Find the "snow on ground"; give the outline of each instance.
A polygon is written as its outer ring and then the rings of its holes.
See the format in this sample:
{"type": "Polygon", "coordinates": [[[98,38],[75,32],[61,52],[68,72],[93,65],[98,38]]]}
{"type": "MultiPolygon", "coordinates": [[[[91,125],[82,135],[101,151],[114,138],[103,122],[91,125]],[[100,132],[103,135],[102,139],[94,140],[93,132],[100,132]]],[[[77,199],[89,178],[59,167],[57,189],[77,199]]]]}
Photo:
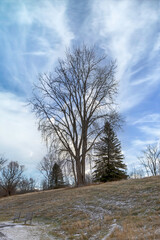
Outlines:
{"type": "Polygon", "coordinates": [[[110,236],[114,231],[117,227],[118,229],[122,230],[122,227],[118,225],[115,223],[114,222],[111,226],[111,227],[108,233],[106,233],[108,234],[104,236],[102,240],[106,240],[109,238],[107,237],[111,237],[110,236]]]}
{"type": "Polygon", "coordinates": [[[15,224],[8,222],[4,222],[0,224],[0,239],[3,240],[53,240],[54,238],[50,236],[47,235],[46,230],[47,226],[45,225],[41,225],[35,224],[31,225],[15,224]],[[3,226],[4,223],[4,228],[3,226]]]}
{"type": "Polygon", "coordinates": [[[73,209],[75,208],[76,210],[78,209],[86,213],[90,216],[90,220],[97,220],[101,219],[102,220],[104,216],[104,214],[110,214],[110,212],[106,210],[101,207],[98,207],[90,205],[86,205],[80,202],[76,205],[75,205],[73,209]]]}

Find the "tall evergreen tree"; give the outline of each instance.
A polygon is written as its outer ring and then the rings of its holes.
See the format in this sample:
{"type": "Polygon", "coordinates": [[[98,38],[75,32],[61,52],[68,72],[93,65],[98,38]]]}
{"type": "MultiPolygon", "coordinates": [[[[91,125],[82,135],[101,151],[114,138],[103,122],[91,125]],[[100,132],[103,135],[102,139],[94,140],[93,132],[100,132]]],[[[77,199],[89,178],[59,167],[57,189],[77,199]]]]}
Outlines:
{"type": "Polygon", "coordinates": [[[62,171],[60,167],[56,162],[53,167],[51,181],[52,181],[51,184],[53,188],[55,188],[60,187],[64,185],[63,176],[63,175],[62,171]]]}
{"type": "Polygon", "coordinates": [[[114,130],[109,122],[106,122],[104,128],[104,135],[96,146],[96,155],[97,159],[95,162],[94,180],[104,182],[109,181],[122,179],[126,179],[127,178],[126,171],[126,166],[123,162],[124,157],[121,151],[121,144],[114,130]]]}

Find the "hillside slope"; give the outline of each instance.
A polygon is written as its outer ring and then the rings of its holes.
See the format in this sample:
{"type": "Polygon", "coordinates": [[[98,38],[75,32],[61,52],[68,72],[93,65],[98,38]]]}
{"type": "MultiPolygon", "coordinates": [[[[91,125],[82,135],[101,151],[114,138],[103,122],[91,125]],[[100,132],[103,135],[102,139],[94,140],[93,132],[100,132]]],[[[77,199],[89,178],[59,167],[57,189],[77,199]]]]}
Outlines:
{"type": "Polygon", "coordinates": [[[32,211],[34,212],[34,222],[42,222],[47,225],[46,230],[49,235],[54,237],[54,239],[104,239],[116,239],[120,240],[139,239],[160,239],[160,177],[150,177],[148,178],[107,183],[78,188],[53,190],[35,193],[26,194],[22,195],[18,195],[0,199],[0,221],[9,220],[14,214],[17,211],[27,212],[32,211]]]}

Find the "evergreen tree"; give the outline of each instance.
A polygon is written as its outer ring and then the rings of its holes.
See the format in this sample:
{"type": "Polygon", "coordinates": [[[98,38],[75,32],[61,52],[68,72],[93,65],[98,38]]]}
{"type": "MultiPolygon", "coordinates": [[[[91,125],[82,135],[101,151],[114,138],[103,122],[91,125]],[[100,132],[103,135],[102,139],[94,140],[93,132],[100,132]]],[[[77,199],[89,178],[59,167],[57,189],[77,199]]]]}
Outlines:
{"type": "Polygon", "coordinates": [[[63,175],[62,171],[60,167],[56,162],[53,167],[51,180],[51,184],[53,188],[55,188],[60,187],[64,185],[63,176],[63,175]]]}
{"type": "Polygon", "coordinates": [[[97,159],[95,162],[94,180],[104,182],[109,181],[122,179],[126,179],[127,178],[126,171],[126,166],[123,162],[124,157],[121,151],[121,144],[117,137],[117,136],[114,131],[114,130],[109,122],[106,122],[104,128],[104,135],[96,146],[96,155],[97,159]]]}

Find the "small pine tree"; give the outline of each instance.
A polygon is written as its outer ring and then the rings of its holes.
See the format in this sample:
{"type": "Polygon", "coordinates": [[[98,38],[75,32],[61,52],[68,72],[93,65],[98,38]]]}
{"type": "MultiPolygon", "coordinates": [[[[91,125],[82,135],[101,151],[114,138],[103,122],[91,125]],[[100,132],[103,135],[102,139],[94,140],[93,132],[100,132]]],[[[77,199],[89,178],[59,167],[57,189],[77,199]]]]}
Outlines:
{"type": "Polygon", "coordinates": [[[95,170],[93,174],[93,177],[95,181],[99,181],[104,182],[109,181],[122,179],[126,179],[127,178],[126,171],[126,166],[123,162],[124,157],[121,151],[121,144],[117,137],[117,136],[114,131],[109,122],[106,122],[104,128],[104,135],[96,146],[96,153],[97,159],[95,162],[95,170]]]}
{"type": "Polygon", "coordinates": [[[55,163],[53,167],[51,181],[52,181],[51,184],[53,188],[57,188],[63,186],[64,184],[63,178],[63,174],[61,169],[59,165],[56,163],[55,163]]]}

